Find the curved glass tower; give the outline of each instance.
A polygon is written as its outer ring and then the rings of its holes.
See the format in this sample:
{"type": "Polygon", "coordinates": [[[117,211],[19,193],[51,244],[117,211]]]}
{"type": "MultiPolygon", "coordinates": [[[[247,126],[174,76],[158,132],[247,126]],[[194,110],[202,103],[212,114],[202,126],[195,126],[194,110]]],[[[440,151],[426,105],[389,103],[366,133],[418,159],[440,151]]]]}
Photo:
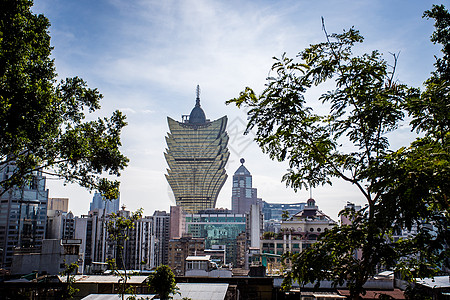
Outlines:
{"type": "Polygon", "coordinates": [[[225,167],[230,154],[227,147],[228,139],[228,135],[226,131],[227,120],[226,116],[214,121],[207,120],[203,110],[200,105],[199,88],[197,85],[197,95],[196,104],[189,116],[182,116],[182,122],[176,121],[168,117],[169,132],[166,138],[167,148],[164,154],[169,167],[167,170],[166,178],[173,192],[176,201],[176,205],[181,207],[186,213],[197,213],[198,211],[215,207],[218,195],[227,178],[225,167]]]}

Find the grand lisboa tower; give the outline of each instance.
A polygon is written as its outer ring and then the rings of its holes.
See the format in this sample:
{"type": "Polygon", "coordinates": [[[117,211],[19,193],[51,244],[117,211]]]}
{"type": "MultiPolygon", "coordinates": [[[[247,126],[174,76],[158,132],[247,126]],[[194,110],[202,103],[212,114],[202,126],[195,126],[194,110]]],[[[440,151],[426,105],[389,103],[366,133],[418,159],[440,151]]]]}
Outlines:
{"type": "Polygon", "coordinates": [[[202,210],[215,207],[218,195],[227,178],[225,167],[230,154],[227,147],[229,138],[226,131],[227,117],[223,117],[214,121],[208,120],[200,104],[200,90],[198,85],[196,103],[189,116],[182,116],[182,123],[168,117],[169,132],[166,138],[167,148],[164,154],[169,167],[167,171],[166,178],[173,192],[176,201],[176,205],[181,207],[187,213],[196,213],[202,210]]]}

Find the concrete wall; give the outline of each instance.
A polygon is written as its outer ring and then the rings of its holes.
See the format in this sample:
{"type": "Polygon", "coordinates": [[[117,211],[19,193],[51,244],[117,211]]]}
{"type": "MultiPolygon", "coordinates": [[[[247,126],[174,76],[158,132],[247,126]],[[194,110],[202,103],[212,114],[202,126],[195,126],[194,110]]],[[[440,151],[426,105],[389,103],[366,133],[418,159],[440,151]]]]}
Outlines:
{"type": "Polygon", "coordinates": [[[64,264],[70,264],[78,261],[79,255],[77,254],[65,254],[63,246],[61,244],[61,240],[44,240],[42,246],[41,253],[14,253],[11,269],[11,275],[29,274],[33,271],[46,272],[49,274],[56,275],[60,274],[65,268],[64,264]]]}

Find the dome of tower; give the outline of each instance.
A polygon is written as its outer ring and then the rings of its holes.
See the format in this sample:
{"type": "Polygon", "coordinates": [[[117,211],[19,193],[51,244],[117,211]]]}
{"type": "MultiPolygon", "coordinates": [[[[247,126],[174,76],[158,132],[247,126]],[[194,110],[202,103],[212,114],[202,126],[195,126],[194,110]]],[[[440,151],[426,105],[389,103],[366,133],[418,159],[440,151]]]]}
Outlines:
{"type": "Polygon", "coordinates": [[[198,103],[192,110],[189,117],[189,123],[196,124],[201,124],[206,123],[206,116],[203,110],[198,103]]]}

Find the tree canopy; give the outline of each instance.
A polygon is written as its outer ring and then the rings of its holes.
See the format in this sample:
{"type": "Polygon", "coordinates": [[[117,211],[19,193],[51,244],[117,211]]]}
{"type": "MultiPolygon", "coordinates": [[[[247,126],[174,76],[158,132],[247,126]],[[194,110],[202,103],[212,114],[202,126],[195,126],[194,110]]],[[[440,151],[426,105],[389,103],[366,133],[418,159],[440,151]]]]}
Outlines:
{"type": "Polygon", "coordinates": [[[364,292],[363,285],[381,267],[403,272],[406,280],[435,274],[448,257],[449,233],[449,142],[450,99],[449,95],[450,17],[444,6],[433,6],[432,10],[425,12],[426,17],[435,19],[436,30],[432,37],[432,42],[442,44],[444,56],[436,61],[436,70],[426,82],[424,91],[400,83],[394,78],[398,55],[392,55],[392,63],[388,62],[378,50],[356,56],[352,50],[356,44],[364,42],[362,35],[353,28],[338,34],[328,34],[324,27],[325,41],[308,47],[299,53],[296,59],[290,58],[284,54],[274,62],[264,90],[259,96],[248,86],[238,97],[227,102],[247,107],[249,120],[246,131],[256,129],[256,142],[272,159],[289,162],[290,170],[282,177],[286,184],[296,189],[331,184],[333,178],[349,182],[358,189],[367,205],[359,211],[348,209],[340,212],[351,220],[353,224],[337,226],[322,235],[319,241],[310,248],[290,256],[292,267],[286,278],[287,286],[293,279],[302,284],[310,282],[319,285],[321,280],[330,280],[335,284],[347,284],[354,299],[364,292]],[[398,149],[391,149],[390,142],[399,126],[407,123],[420,134],[411,144],[398,149]],[[308,105],[306,93],[313,87],[332,87],[317,99],[329,111],[323,115],[308,105]],[[407,229],[417,233],[409,239],[393,239],[397,229],[407,229]],[[354,254],[360,250],[362,258],[356,258],[354,254]]]}
{"type": "Polygon", "coordinates": [[[96,189],[109,199],[118,198],[119,181],[107,179],[103,174],[120,175],[120,171],[127,165],[128,159],[118,150],[121,145],[120,136],[122,128],[126,125],[125,116],[119,111],[115,111],[111,117],[87,121],[88,114],[100,109],[100,101],[102,97],[98,90],[89,88],[84,80],[78,77],[68,78],[57,83],[54,61],[51,56],[50,36],[48,30],[50,23],[46,16],[33,14],[31,10],[33,2],[29,0],[4,0],[0,13],[0,168],[5,168],[9,165],[14,165],[14,170],[9,178],[0,178],[1,193],[14,186],[23,186],[30,182],[34,171],[40,170],[47,175],[62,178],[67,182],[74,182],[89,189],[96,189]]]}
{"type": "Polygon", "coordinates": [[[159,295],[160,299],[166,300],[173,298],[169,295],[178,293],[178,288],[176,285],[175,276],[172,271],[170,267],[166,265],[162,265],[157,268],[153,274],[149,276],[149,287],[155,291],[159,295]]]}

